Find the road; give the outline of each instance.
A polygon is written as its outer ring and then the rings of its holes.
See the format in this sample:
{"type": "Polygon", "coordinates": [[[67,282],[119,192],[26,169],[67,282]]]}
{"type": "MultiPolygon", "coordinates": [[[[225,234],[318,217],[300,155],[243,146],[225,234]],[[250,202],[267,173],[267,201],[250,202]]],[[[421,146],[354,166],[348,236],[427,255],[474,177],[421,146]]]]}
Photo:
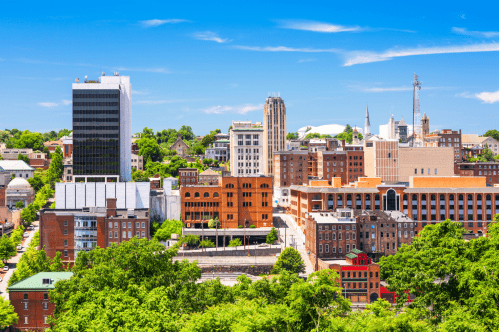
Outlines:
{"type": "Polygon", "coordinates": [[[305,247],[305,237],[302,231],[294,221],[292,216],[282,213],[274,213],[272,217],[276,218],[275,227],[279,229],[279,232],[283,247],[293,247],[300,252],[305,263],[306,267],[306,272],[303,274],[299,274],[302,276],[308,276],[309,274],[314,272],[313,266],[308,257],[305,247]],[[286,237],[284,240],[284,235],[286,237]]]}
{"type": "Polygon", "coordinates": [[[8,294],[6,290],[8,281],[12,275],[15,270],[21,256],[26,250],[29,244],[33,238],[35,233],[38,229],[38,221],[33,224],[34,228],[32,231],[28,231],[29,236],[24,242],[22,251],[18,251],[17,255],[11,258],[7,263],[9,267],[9,271],[6,273],[0,273],[0,275],[3,279],[0,283],[0,294],[6,299],[8,299],[8,294]]]}

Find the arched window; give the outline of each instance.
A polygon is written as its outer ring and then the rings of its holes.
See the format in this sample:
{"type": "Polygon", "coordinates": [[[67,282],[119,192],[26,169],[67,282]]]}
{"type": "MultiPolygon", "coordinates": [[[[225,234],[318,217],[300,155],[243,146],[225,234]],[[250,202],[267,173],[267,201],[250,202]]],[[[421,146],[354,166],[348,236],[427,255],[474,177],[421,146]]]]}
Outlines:
{"type": "Polygon", "coordinates": [[[347,194],[347,207],[351,207],[352,205],[352,196],[351,194],[347,194]]]}
{"type": "Polygon", "coordinates": [[[194,195],[195,199],[197,197],[200,197],[199,191],[198,193],[197,191],[194,195]]]}
{"type": "Polygon", "coordinates": [[[190,193],[188,192],[186,192],[185,195],[185,197],[191,197],[190,193]]]}
{"type": "Polygon", "coordinates": [[[219,197],[219,195],[216,191],[213,195],[213,197],[219,197]]]}
{"type": "Polygon", "coordinates": [[[269,188],[269,185],[264,183],[265,184],[261,184],[260,188],[269,188]]]}
{"type": "Polygon", "coordinates": [[[481,221],[483,219],[482,214],[483,213],[482,206],[482,196],[483,195],[479,194],[477,196],[477,203],[476,201],[477,207],[477,220],[481,221]]]}
{"type": "Polygon", "coordinates": [[[407,194],[403,194],[403,211],[406,215],[408,212],[408,196],[407,194]]]}
{"type": "Polygon", "coordinates": [[[337,203],[338,207],[343,207],[343,201],[342,194],[338,194],[340,195],[337,195],[337,203]]]}
{"type": "Polygon", "coordinates": [[[380,198],[379,194],[376,194],[375,197],[375,210],[380,210],[380,198]]]}
{"type": "Polygon", "coordinates": [[[333,210],[334,208],[334,199],[332,194],[329,194],[328,197],[328,208],[329,210],[333,210]]]}
{"type": "Polygon", "coordinates": [[[356,209],[361,209],[362,207],[361,195],[359,194],[357,194],[356,197],[356,209]]]}
{"type": "Polygon", "coordinates": [[[203,197],[209,197],[209,193],[207,192],[206,191],[203,195],[203,197]]]}
{"type": "Polygon", "coordinates": [[[365,202],[366,206],[366,209],[369,210],[371,209],[371,201],[370,194],[366,194],[365,198],[366,204],[365,202]]]}
{"type": "Polygon", "coordinates": [[[397,210],[396,207],[397,204],[396,200],[397,198],[395,190],[391,189],[387,191],[386,200],[386,210],[391,211],[397,210]]]}

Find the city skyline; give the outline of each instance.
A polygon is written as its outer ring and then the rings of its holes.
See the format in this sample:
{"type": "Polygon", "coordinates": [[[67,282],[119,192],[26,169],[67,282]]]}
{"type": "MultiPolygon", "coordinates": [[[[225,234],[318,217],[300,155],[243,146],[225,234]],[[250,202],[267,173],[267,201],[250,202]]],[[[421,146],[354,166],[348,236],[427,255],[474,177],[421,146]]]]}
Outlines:
{"type": "Polygon", "coordinates": [[[412,125],[412,79],[415,72],[423,83],[420,93],[421,114],[426,113],[430,120],[430,129],[462,129],[463,133],[482,134],[497,123],[498,87],[493,80],[499,47],[493,14],[468,5],[455,6],[450,10],[444,5],[422,3],[409,11],[399,12],[401,8],[365,3],[353,7],[343,3],[333,7],[325,3],[307,7],[294,3],[276,7],[253,5],[237,8],[227,5],[208,5],[195,2],[187,12],[182,4],[157,5],[151,10],[147,6],[125,10],[99,3],[99,11],[85,8],[48,8],[35,4],[22,10],[15,4],[8,4],[0,19],[0,27],[4,33],[0,55],[0,85],[1,129],[14,128],[45,132],[54,129],[71,128],[71,84],[77,78],[97,79],[104,72],[109,75],[116,71],[133,79],[132,108],[132,133],[139,132],[146,126],[154,129],[177,128],[184,124],[191,126],[196,134],[203,135],[216,128],[226,133],[233,120],[263,121],[263,104],[270,93],[280,94],[286,104],[288,132],[294,132],[305,125],[348,124],[363,127],[366,104],[369,108],[372,131],[375,135],[380,124],[386,124],[391,115],[412,125]]]}

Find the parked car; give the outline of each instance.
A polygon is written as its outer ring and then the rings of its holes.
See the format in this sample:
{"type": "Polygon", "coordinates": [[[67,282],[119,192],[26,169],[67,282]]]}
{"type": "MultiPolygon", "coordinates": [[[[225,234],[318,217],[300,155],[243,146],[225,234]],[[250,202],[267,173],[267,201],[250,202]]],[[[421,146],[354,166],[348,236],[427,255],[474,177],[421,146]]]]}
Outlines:
{"type": "Polygon", "coordinates": [[[23,235],[23,237],[26,237],[24,238],[29,237],[29,233],[27,232],[26,231],[23,235]]]}
{"type": "Polygon", "coordinates": [[[6,264],[3,268],[3,271],[8,271],[9,269],[9,268],[6,264]]]}
{"type": "Polygon", "coordinates": [[[20,243],[17,247],[18,252],[19,251],[23,249],[22,245],[20,243]]]}

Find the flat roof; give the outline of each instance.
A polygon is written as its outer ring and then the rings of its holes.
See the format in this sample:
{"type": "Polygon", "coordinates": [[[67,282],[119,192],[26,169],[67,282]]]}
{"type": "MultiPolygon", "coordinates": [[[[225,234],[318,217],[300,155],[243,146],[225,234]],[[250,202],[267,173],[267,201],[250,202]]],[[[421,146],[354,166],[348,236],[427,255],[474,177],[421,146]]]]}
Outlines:
{"type": "Polygon", "coordinates": [[[356,223],[356,219],[355,218],[339,217],[332,212],[312,212],[314,213],[309,213],[309,217],[310,216],[318,223],[356,223]]]}
{"type": "Polygon", "coordinates": [[[50,290],[55,288],[55,283],[60,280],[68,280],[73,276],[73,272],[41,272],[25,279],[19,281],[6,288],[10,291],[22,291],[45,290],[50,290]],[[50,279],[54,281],[49,284],[44,284],[42,279],[50,279]]]}

